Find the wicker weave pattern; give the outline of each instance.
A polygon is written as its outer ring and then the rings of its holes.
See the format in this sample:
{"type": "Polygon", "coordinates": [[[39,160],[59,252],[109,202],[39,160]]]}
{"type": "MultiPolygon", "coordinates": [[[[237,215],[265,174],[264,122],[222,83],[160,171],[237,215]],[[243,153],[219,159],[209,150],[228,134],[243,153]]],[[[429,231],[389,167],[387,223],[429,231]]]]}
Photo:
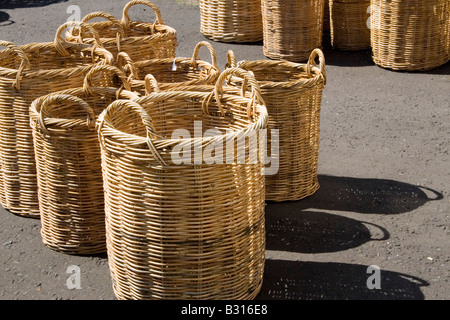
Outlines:
{"type": "MultiPolygon", "coordinates": [[[[166,91],[145,96],[134,101],[118,101],[112,104],[101,115],[98,126],[102,150],[102,164],[104,174],[108,257],[115,294],[120,299],[250,299],[256,296],[261,287],[264,266],[265,242],[264,211],[264,177],[261,173],[262,163],[238,164],[233,157],[233,163],[219,164],[173,164],[170,151],[182,142],[186,146],[203,150],[211,143],[231,139],[240,134],[246,135],[266,127],[268,118],[266,109],[257,98],[253,100],[235,95],[220,94],[216,86],[217,92],[166,91]],[[173,130],[184,128],[193,134],[194,121],[202,121],[203,130],[217,128],[224,133],[228,128],[233,130],[224,135],[181,139],[171,138],[173,130]],[[222,117],[221,108],[227,111],[222,117]],[[214,99],[220,95],[220,103],[214,99]]],[[[232,73],[227,71],[217,82],[221,84],[227,75],[232,73]]],[[[257,86],[256,81],[252,80],[252,86],[257,86]]]]}
{"type": "MultiPolygon", "coordinates": [[[[109,66],[100,66],[92,69],[86,76],[85,86],[54,93],[36,99],[32,104],[30,109],[31,125],[33,132],[39,192],[38,196],[40,208],[41,224],[41,234],[43,243],[54,250],[69,254],[94,254],[106,251],[103,179],[102,180],[100,150],[95,122],[99,114],[111,103],[117,99],[118,89],[109,87],[90,87],[91,77],[100,72],[114,72],[124,81],[125,87],[129,89],[125,76],[119,69],[109,66]]],[[[133,99],[138,95],[122,89],[118,97],[133,99]]]]}
{"type": "Polygon", "coordinates": [[[69,24],[65,24],[58,30],[55,42],[49,43],[36,43],[20,46],[16,46],[8,42],[0,42],[1,47],[7,45],[8,49],[0,51],[0,161],[0,198],[2,206],[14,213],[25,216],[39,217],[36,174],[32,133],[30,126],[29,109],[32,102],[37,98],[48,93],[82,85],[85,76],[94,64],[95,60],[107,58],[108,63],[112,63],[112,55],[99,48],[93,56],[91,45],[65,43],[61,41],[61,33],[69,24]]]}
{"type": "Polygon", "coordinates": [[[331,43],[334,48],[344,50],[362,50],[370,48],[370,30],[368,23],[370,16],[369,10],[370,4],[370,0],[330,0],[329,3],[330,27],[331,43]]]}
{"type": "Polygon", "coordinates": [[[228,42],[257,42],[263,40],[263,30],[261,12],[261,0],[200,0],[200,11],[201,33],[208,38],[215,41],[228,42]]]}
{"type": "Polygon", "coordinates": [[[448,0],[372,0],[371,37],[371,43],[374,61],[378,66],[395,70],[427,70],[435,68],[449,61],[450,57],[450,4],[448,0]]]}
{"type": "Polygon", "coordinates": [[[264,54],[271,59],[282,59],[295,62],[307,61],[312,51],[317,48],[321,48],[323,35],[323,22],[324,0],[304,0],[300,1],[282,0],[262,0],[262,7],[264,38],[264,54]]]}
{"type": "Polygon", "coordinates": [[[125,53],[121,52],[118,56],[118,64],[120,68],[128,73],[130,82],[133,90],[142,93],[149,93],[154,91],[151,80],[156,81],[157,87],[161,91],[182,89],[188,86],[215,85],[220,72],[217,62],[217,56],[214,47],[208,42],[202,41],[195,46],[192,58],[173,58],[144,60],[135,62],[125,53]],[[202,47],[207,47],[211,55],[211,63],[199,59],[199,52],[202,47]]]}
{"type": "MultiPolygon", "coordinates": [[[[103,12],[94,12],[89,14],[82,19],[82,22],[91,25],[101,36],[101,42],[105,48],[116,56],[120,52],[126,52],[134,61],[161,58],[174,58],[177,45],[177,35],[176,30],[164,23],[160,11],[156,5],[149,1],[143,0],[134,0],[126,4],[123,10],[123,15],[120,21],[108,14],[103,12]],[[132,7],[137,5],[145,5],[153,10],[156,15],[156,21],[153,23],[133,21],[130,18],[129,12],[132,7]],[[108,21],[96,22],[88,22],[95,18],[103,18],[108,21]]],[[[72,42],[81,42],[91,44],[94,42],[91,32],[80,32],[79,28],[74,28],[66,34],[66,40],[72,42]]]]}
{"type": "MultiPolygon", "coordinates": [[[[278,129],[279,153],[270,155],[279,157],[279,170],[275,175],[266,175],[266,200],[277,201],[299,200],[313,194],[319,188],[318,177],[318,165],[320,134],[320,115],[323,90],[326,84],[325,59],[321,51],[317,48],[311,55],[307,64],[300,64],[291,62],[263,60],[257,61],[240,61],[239,67],[253,72],[261,87],[262,96],[267,106],[269,114],[269,130],[278,129]],[[319,56],[320,66],[316,67],[315,60],[319,56]]],[[[236,64],[233,52],[228,51],[228,65],[232,66],[236,64]]],[[[269,141],[271,144],[271,138],[269,134],[269,141]]]]}

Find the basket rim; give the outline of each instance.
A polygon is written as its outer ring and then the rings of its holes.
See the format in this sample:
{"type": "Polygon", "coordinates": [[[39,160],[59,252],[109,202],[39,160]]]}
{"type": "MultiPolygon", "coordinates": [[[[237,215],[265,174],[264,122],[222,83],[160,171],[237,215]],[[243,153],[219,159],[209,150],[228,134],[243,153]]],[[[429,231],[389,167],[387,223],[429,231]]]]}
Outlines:
{"type": "MultiPolygon", "coordinates": [[[[162,88],[167,86],[172,87],[182,87],[196,85],[201,85],[208,84],[217,78],[220,74],[219,68],[208,62],[203,60],[197,59],[196,62],[197,66],[194,66],[192,62],[192,58],[182,57],[177,57],[175,58],[171,58],[155,59],[136,61],[135,66],[138,70],[139,73],[142,73],[141,69],[149,66],[150,67],[155,64],[162,65],[166,65],[171,68],[175,64],[179,66],[184,64],[196,70],[201,70],[201,67],[209,73],[204,76],[196,79],[166,83],[162,81],[157,81],[158,85],[162,88]]],[[[146,80],[138,79],[131,79],[130,82],[133,85],[138,85],[143,84],[146,80]]],[[[146,75],[154,75],[150,72],[145,72],[146,75]]]]}
{"type": "MultiPolygon", "coordinates": [[[[266,128],[268,121],[268,112],[266,106],[261,104],[256,104],[257,116],[256,121],[252,121],[244,127],[244,126],[239,129],[219,135],[213,135],[206,137],[201,137],[181,138],[175,139],[159,136],[151,140],[156,148],[162,150],[177,145],[181,143],[186,144],[204,145],[217,139],[223,139],[227,140],[235,137],[241,134],[245,134],[251,131],[266,128]]],[[[108,109],[105,109],[99,117],[97,123],[99,133],[108,132],[108,137],[129,145],[139,145],[146,144],[148,140],[147,137],[124,132],[116,129],[109,119],[108,109]]],[[[177,98],[184,99],[185,97],[203,99],[207,98],[210,94],[209,92],[183,91],[167,91],[163,92],[155,92],[145,96],[130,101],[143,105],[148,103],[177,98]]],[[[250,98],[225,93],[221,95],[221,100],[229,100],[238,103],[248,103],[252,101],[250,98]]]]}
{"type": "MultiPolygon", "coordinates": [[[[313,77],[309,78],[287,81],[261,80],[257,78],[260,84],[261,89],[283,88],[288,89],[299,87],[311,87],[315,86],[320,82],[325,82],[324,76],[318,67],[312,67],[311,70],[313,77]]],[[[304,72],[307,65],[286,61],[281,61],[283,62],[268,60],[258,60],[252,61],[244,60],[237,65],[245,70],[250,71],[256,66],[260,66],[265,64],[267,69],[278,67],[281,65],[287,66],[299,72],[304,72]]]]}
{"type": "MultiPolygon", "coordinates": [[[[123,99],[135,99],[140,96],[135,92],[113,87],[90,87],[88,94],[84,88],[81,87],[77,88],[73,88],[52,93],[39,97],[32,102],[29,109],[30,115],[30,121],[33,123],[38,124],[41,116],[40,109],[46,100],[60,96],[72,96],[80,99],[88,105],[90,104],[83,99],[87,96],[98,95],[111,95],[115,97],[118,95],[123,99]]],[[[69,126],[72,128],[78,125],[86,126],[86,122],[79,119],[75,119],[51,117],[44,117],[42,120],[47,129],[52,129],[49,127],[58,127],[58,126],[66,128],[69,126]]],[[[95,114],[96,118],[98,118],[100,114],[95,114]]]]}
{"type": "MultiPolygon", "coordinates": [[[[173,37],[177,35],[177,31],[173,27],[163,24],[155,24],[146,22],[142,22],[130,21],[130,28],[141,29],[155,28],[155,33],[151,35],[144,35],[140,36],[126,35],[131,31],[124,31],[126,32],[124,37],[120,39],[121,44],[128,42],[143,41],[150,41],[156,38],[167,37],[173,37]]],[[[113,27],[113,29],[116,29],[113,22],[109,21],[103,21],[99,22],[84,23],[91,26],[96,29],[96,28],[100,28],[113,27]]],[[[101,37],[102,44],[107,45],[115,45],[119,39],[117,37],[101,37]]],[[[67,41],[73,41],[79,37],[79,35],[73,35],[74,27],[66,32],[65,36],[67,41]]],[[[91,37],[83,38],[84,43],[90,44],[94,42],[94,39],[91,37]]]]}
{"type": "Polygon", "coordinates": [[[237,62],[233,51],[229,50],[227,54],[227,61],[226,68],[232,67],[236,66],[250,72],[258,68],[270,70],[274,72],[280,69],[289,69],[296,72],[310,73],[312,77],[288,81],[261,80],[257,78],[257,79],[262,90],[269,89],[289,89],[298,88],[313,87],[322,82],[325,86],[326,84],[325,57],[321,49],[316,49],[311,52],[310,57],[307,63],[300,63],[284,60],[242,60],[237,62]],[[320,62],[320,66],[315,65],[314,61],[317,56],[320,62]]]}
{"type": "MultiPolygon", "coordinates": [[[[83,72],[83,70],[93,68],[91,67],[99,62],[92,61],[91,63],[81,64],[81,65],[68,68],[64,67],[52,69],[48,68],[33,68],[31,69],[27,68],[23,70],[4,67],[0,65],[0,75],[5,77],[16,76],[18,72],[21,72],[22,77],[37,77],[44,76],[48,77],[59,76],[62,74],[66,74],[68,76],[78,72],[83,72]]],[[[51,50],[55,57],[71,59],[73,56],[66,57],[62,56],[58,51],[54,43],[55,42],[43,42],[41,43],[31,43],[24,45],[17,45],[17,48],[21,50],[28,56],[40,50],[45,49],[51,50]]],[[[65,42],[61,44],[67,50],[75,49],[79,51],[80,53],[84,51],[90,51],[94,50],[95,55],[108,59],[112,57],[111,53],[102,48],[96,48],[89,44],[71,43],[65,42]]],[[[5,55],[10,55],[11,49],[4,49],[0,51],[0,56],[5,55]]]]}

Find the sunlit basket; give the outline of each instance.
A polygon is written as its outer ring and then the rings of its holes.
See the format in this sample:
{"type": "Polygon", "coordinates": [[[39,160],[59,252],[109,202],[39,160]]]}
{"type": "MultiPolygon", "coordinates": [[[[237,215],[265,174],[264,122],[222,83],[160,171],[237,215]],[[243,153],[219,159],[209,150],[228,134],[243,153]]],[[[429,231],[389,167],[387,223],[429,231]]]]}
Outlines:
{"type": "Polygon", "coordinates": [[[142,93],[149,93],[155,90],[177,90],[191,86],[214,85],[219,77],[220,72],[217,62],[217,56],[214,48],[209,42],[201,41],[195,47],[192,58],[172,58],[144,60],[134,62],[126,53],[120,52],[117,58],[117,63],[120,68],[129,74],[129,81],[133,90],[142,93]],[[199,59],[199,51],[203,46],[209,49],[211,56],[212,63],[199,59]]]}
{"type": "Polygon", "coordinates": [[[446,0],[371,0],[371,41],[373,60],[380,67],[396,70],[415,71],[429,70],[440,66],[449,61],[450,55],[450,2],[446,0]]]}
{"type": "MultiPolygon", "coordinates": [[[[126,4],[123,10],[123,15],[121,21],[117,20],[114,16],[104,12],[94,12],[89,14],[82,19],[82,22],[87,23],[96,29],[101,36],[101,41],[106,49],[111,52],[116,56],[119,52],[126,52],[134,61],[158,58],[174,58],[177,45],[177,33],[175,29],[165,24],[162,18],[160,11],[156,5],[149,1],[143,0],[134,0],[126,4]],[[130,20],[129,13],[130,8],[141,4],[149,7],[156,13],[156,20],[154,23],[134,21],[130,20]],[[95,18],[103,18],[108,21],[96,22],[88,22],[95,18]]],[[[85,33],[81,32],[79,28],[76,27],[66,33],[66,41],[75,42],[82,42],[91,44],[95,41],[88,29],[85,33]]]]}
{"type": "MultiPolygon", "coordinates": [[[[266,169],[266,200],[279,201],[299,200],[313,194],[319,188],[318,175],[318,164],[320,136],[320,118],[322,95],[326,82],[325,59],[321,49],[316,49],[311,54],[307,64],[301,64],[285,61],[273,61],[269,60],[249,61],[245,60],[238,62],[237,66],[253,73],[261,88],[261,92],[269,113],[268,136],[268,148],[271,160],[266,169]],[[317,56],[321,65],[316,66],[317,56]],[[275,162],[278,158],[278,168],[275,162]]],[[[236,66],[236,61],[233,52],[229,50],[227,66],[236,66]]],[[[240,80],[235,77],[229,81],[239,84],[240,80]]]]}
{"type": "Polygon", "coordinates": [[[263,31],[261,11],[261,0],[200,0],[200,21],[201,33],[206,37],[214,41],[243,43],[241,42],[257,42],[263,40],[263,31]]]}
{"type": "Polygon", "coordinates": [[[296,62],[300,62],[307,61],[311,53],[314,49],[322,47],[323,31],[324,5],[324,0],[303,0],[299,1],[281,0],[262,0],[262,8],[264,39],[263,49],[266,56],[272,59],[281,59],[296,62]]]}
{"type": "Polygon", "coordinates": [[[151,94],[133,101],[125,100],[113,102],[100,116],[98,126],[102,155],[102,163],[105,185],[106,229],[108,257],[114,291],[117,299],[253,299],[261,289],[265,257],[264,179],[262,161],[251,158],[263,151],[258,144],[236,144],[255,135],[266,128],[268,118],[267,111],[261,99],[257,81],[244,71],[236,68],[221,73],[213,92],[171,91],[151,94]],[[229,75],[245,76],[250,85],[252,98],[222,93],[222,84],[229,75]],[[225,143],[229,145],[222,154],[218,151],[225,143]]]}
{"type": "Polygon", "coordinates": [[[331,44],[334,48],[344,50],[361,50],[370,49],[370,0],[330,0],[329,3],[331,44]]]}
{"type": "Polygon", "coordinates": [[[33,217],[39,217],[35,160],[32,133],[30,125],[29,111],[30,105],[36,98],[52,92],[81,86],[88,71],[97,63],[112,63],[112,54],[98,47],[94,52],[91,45],[67,43],[62,41],[61,34],[70,24],[64,24],[57,31],[55,41],[48,43],[34,43],[18,46],[6,41],[1,41],[0,45],[8,48],[0,52],[0,197],[1,203],[4,208],[16,214],[33,217]]]}
{"type": "Polygon", "coordinates": [[[92,87],[94,76],[100,72],[117,74],[125,85],[125,89],[129,89],[125,74],[115,67],[109,66],[94,67],[86,76],[84,87],[76,88],[49,94],[36,99],[30,107],[31,126],[33,132],[39,192],[38,196],[40,208],[42,242],[53,250],[69,254],[94,254],[106,251],[104,196],[100,149],[95,123],[99,114],[111,103],[118,98],[133,99],[139,97],[132,92],[111,87],[92,87]]]}

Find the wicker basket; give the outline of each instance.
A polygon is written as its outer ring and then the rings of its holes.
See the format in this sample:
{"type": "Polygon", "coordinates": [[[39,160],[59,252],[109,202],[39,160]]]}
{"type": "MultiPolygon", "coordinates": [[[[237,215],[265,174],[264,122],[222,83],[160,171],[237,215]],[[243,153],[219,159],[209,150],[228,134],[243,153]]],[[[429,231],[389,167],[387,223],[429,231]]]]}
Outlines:
{"type": "Polygon", "coordinates": [[[33,100],[48,93],[82,85],[85,76],[95,62],[112,63],[112,55],[103,49],[97,49],[93,52],[93,46],[81,44],[65,43],[61,41],[61,33],[69,24],[65,24],[58,29],[55,42],[49,43],[33,43],[21,46],[17,46],[9,42],[1,41],[0,45],[8,48],[0,52],[0,195],[1,205],[13,213],[25,216],[39,217],[39,212],[34,151],[32,133],[30,126],[29,109],[33,100]]]}
{"type": "Polygon", "coordinates": [[[381,67],[396,70],[415,70],[420,71],[432,69],[442,65],[449,61],[450,53],[450,4],[448,0],[372,0],[371,7],[371,43],[374,63],[381,67]]]}
{"type": "Polygon", "coordinates": [[[105,185],[106,227],[108,258],[114,291],[118,299],[211,299],[253,299],[258,293],[262,283],[265,256],[264,177],[261,172],[263,165],[260,161],[251,162],[249,158],[253,151],[259,153],[259,148],[251,151],[248,143],[245,148],[230,147],[234,156],[226,161],[213,163],[209,157],[198,157],[198,152],[206,156],[210,147],[233,142],[239,137],[245,139],[266,127],[268,119],[267,111],[260,99],[259,84],[244,70],[234,68],[222,73],[213,92],[171,91],[151,94],[133,101],[119,100],[110,105],[99,118],[98,127],[102,152],[102,163],[105,185]],[[231,74],[248,77],[253,98],[221,93],[223,80],[231,74]],[[178,163],[178,147],[188,152],[182,163],[178,163]],[[185,135],[173,134],[180,129],[185,135]]]}
{"type": "Polygon", "coordinates": [[[330,27],[331,43],[334,48],[344,50],[361,50],[370,49],[370,29],[368,23],[370,20],[370,0],[329,0],[330,18],[330,27]]]}
{"type": "Polygon", "coordinates": [[[261,0],[200,0],[200,13],[201,33],[206,37],[214,41],[243,43],[246,42],[257,42],[263,40],[263,29],[261,11],[261,0]]]}
{"type": "Polygon", "coordinates": [[[266,56],[272,59],[281,59],[296,62],[307,61],[311,53],[314,49],[322,47],[323,32],[324,0],[303,0],[299,1],[283,0],[262,0],[262,13],[263,19],[264,41],[263,49],[266,56]]]}
{"type": "MultiPolygon", "coordinates": [[[[299,200],[313,194],[319,188],[318,177],[318,167],[321,101],[323,90],[326,84],[325,59],[321,50],[317,49],[312,52],[308,64],[300,64],[291,62],[263,60],[257,61],[242,61],[237,65],[245,70],[253,72],[261,87],[262,96],[266,104],[269,115],[269,122],[268,127],[270,131],[274,129],[278,130],[278,149],[269,131],[269,139],[272,159],[279,158],[278,171],[271,160],[271,173],[266,172],[266,200],[279,201],[299,200]],[[315,59],[319,56],[320,66],[316,66],[315,59]]],[[[236,61],[233,52],[228,51],[228,66],[236,66],[236,61]]],[[[233,78],[229,82],[233,85],[241,83],[240,79],[233,78]]]]}
{"type": "MultiPolygon", "coordinates": [[[[121,21],[106,13],[102,12],[94,12],[89,14],[82,19],[82,22],[87,23],[96,29],[101,36],[101,41],[106,49],[111,52],[116,56],[119,52],[125,52],[135,61],[152,59],[157,58],[174,58],[177,45],[177,35],[176,30],[169,26],[164,24],[160,11],[156,5],[149,1],[141,0],[134,0],[125,5],[123,12],[123,16],[121,21]],[[145,5],[151,8],[156,14],[156,20],[154,23],[131,21],[129,15],[130,8],[140,4],[145,5]],[[87,22],[95,18],[103,18],[108,21],[96,22],[87,22]]],[[[92,44],[93,42],[92,34],[88,31],[86,33],[80,32],[80,28],[74,28],[66,33],[66,40],[72,42],[82,42],[92,44]]]]}
{"type": "Polygon", "coordinates": [[[124,99],[134,99],[138,96],[132,92],[111,87],[91,87],[93,76],[100,72],[115,72],[124,82],[125,88],[129,89],[125,75],[117,68],[110,66],[95,67],[87,75],[84,87],[71,89],[42,96],[33,102],[30,109],[31,126],[33,132],[39,192],[39,199],[41,223],[41,234],[43,243],[52,249],[67,254],[94,254],[106,251],[104,196],[100,150],[95,122],[99,114],[118,97],[124,99]]]}
{"type": "Polygon", "coordinates": [[[118,66],[123,70],[129,74],[129,81],[133,90],[142,93],[149,93],[153,91],[153,85],[155,80],[158,84],[158,89],[163,91],[170,90],[177,90],[191,86],[214,85],[216,82],[220,72],[217,62],[217,56],[214,48],[209,42],[201,41],[195,47],[192,58],[173,58],[144,60],[134,62],[127,54],[122,52],[118,55],[117,60],[118,66]],[[210,63],[199,59],[199,50],[204,46],[210,50],[212,62],[210,63]]]}

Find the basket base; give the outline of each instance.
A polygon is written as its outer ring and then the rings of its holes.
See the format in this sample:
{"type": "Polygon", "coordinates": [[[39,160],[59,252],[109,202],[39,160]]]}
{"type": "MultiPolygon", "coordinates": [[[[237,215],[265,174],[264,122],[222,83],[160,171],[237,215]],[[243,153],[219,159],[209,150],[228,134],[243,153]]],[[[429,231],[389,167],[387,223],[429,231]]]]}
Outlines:
{"type": "MultiPolygon", "coordinates": [[[[300,51],[293,53],[287,53],[285,54],[277,52],[272,52],[268,49],[264,48],[263,52],[266,57],[273,60],[284,60],[292,62],[300,63],[308,61],[309,58],[312,52],[315,48],[312,49],[307,51],[300,51]]],[[[319,46],[318,49],[322,50],[322,46],[319,46]]]]}
{"type": "Polygon", "coordinates": [[[3,207],[4,209],[12,214],[22,217],[36,219],[40,219],[40,211],[38,210],[33,210],[15,209],[11,208],[3,207]]]}
{"type": "Polygon", "coordinates": [[[397,71],[426,71],[434,69],[442,66],[450,61],[450,57],[448,57],[444,60],[436,61],[428,63],[415,64],[413,63],[393,63],[382,61],[373,56],[373,62],[378,66],[385,69],[397,71]]]}
{"type": "Polygon", "coordinates": [[[266,198],[265,196],[266,201],[276,202],[295,201],[301,200],[310,196],[314,194],[320,187],[319,182],[315,182],[310,188],[302,190],[299,192],[285,192],[281,193],[277,190],[274,188],[273,192],[269,190],[271,189],[267,187],[266,188],[266,198]]]}
{"type": "Polygon", "coordinates": [[[222,34],[218,35],[205,33],[202,33],[204,37],[208,39],[216,42],[233,43],[256,43],[261,42],[263,41],[263,37],[262,35],[257,37],[249,37],[244,35],[230,34],[222,34]]]}

